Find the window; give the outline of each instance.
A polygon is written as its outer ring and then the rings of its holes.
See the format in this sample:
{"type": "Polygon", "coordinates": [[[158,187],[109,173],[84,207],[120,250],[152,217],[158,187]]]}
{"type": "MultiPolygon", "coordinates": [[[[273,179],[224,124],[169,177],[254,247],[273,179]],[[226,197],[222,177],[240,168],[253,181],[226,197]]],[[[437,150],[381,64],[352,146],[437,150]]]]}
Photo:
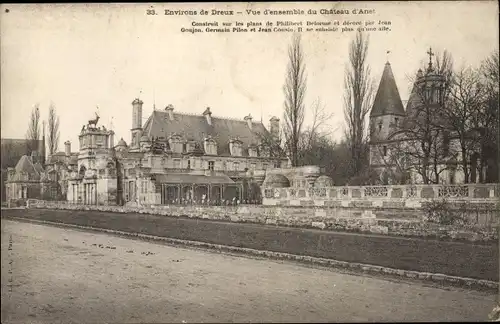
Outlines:
{"type": "Polygon", "coordinates": [[[191,160],[187,160],[187,169],[191,169],[191,160]]]}
{"type": "Polygon", "coordinates": [[[268,164],[267,163],[263,163],[263,165],[262,169],[266,170],[268,168],[268,164]]]}
{"type": "Polygon", "coordinates": [[[173,162],[173,168],[180,168],[180,159],[174,159],[173,162]]]}
{"type": "Polygon", "coordinates": [[[387,156],[387,146],[383,146],[383,156],[387,156]]]}
{"type": "Polygon", "coordinates": [[[381,131],[382,129],[382,122],[379,122],[378,126],[378,130],[381,131]]]}
{"type": "Polygon", "coordinates": [[[55,199],[57,196],[57,188],[55,187],[51,187],[51,189],[50,194],[51,198],[55,199]]]}
{"type": "Polygon", "coordinates": [[[281,162],[280,161],[276,161],[275,163],[274,161],[274,168],[280,168],[281,166],[281,162]]]}
{"type": "Polygon", "coordinates": [[[256,164],[255,163],[251,163],[250,166],[250,170],[252,170],[252,171],[256,169],[256,164]]]}
{"type": "Polygon", "coordinates": [[[398,124],[399,118],[396,117],[394,120],[394,124],[397,128],[398,124]]]}
{"type": "Polygon", "coordinates": [[[234,171],[239,171],[239,162],[234,162],[234,171]]]}
{"type": "Polygon", "coordinates": [[[215,141],[209,138],[207,140],[206,138],[204,143],[205,147],[205,153],[211,155],[217,155],[217,145],[215,141]]]}
{"type": "Polygon", "coordinates": [[[251,146],[250,148],[249,146],[248,153],[251,158],[252,157],[257,157],[257,148],[253,146],[251,146]]]}
{"type": "Polygon", "coordinates": [[[182,145],[182,150],[183,152],[187,152],[187,145],[188,144],[184,143],[182,145]]]}
{"type": "Polygon", "coordinates": [[[226,170],[233,170],[234,168],[233,162],[231,161],[227,161],[226,164],[226,170]]]}
{"type": "Polygon", "coordinates": [[[234,140],[230,142],[230,147],[231,155],[236,156],[242,156],[242,144],[241,142],[237,140],[234,140]]]}
{"type": "Polygon", "coordinates": [[[208,169],[212,171],[214,170],[214,166],[215,162],[213,161],[209,161],[208,164],[208,169]]]}

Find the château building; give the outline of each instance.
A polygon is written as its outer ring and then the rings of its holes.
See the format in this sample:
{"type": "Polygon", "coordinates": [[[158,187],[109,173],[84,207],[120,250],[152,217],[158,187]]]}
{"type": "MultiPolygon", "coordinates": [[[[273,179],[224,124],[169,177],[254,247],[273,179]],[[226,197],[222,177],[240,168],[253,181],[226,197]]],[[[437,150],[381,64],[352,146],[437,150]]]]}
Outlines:
{"type": "Polygon", "coordinates": [[[132,116],[131,139],[128,145],[122,137],[115,146],[113,131],[98,127],[90,120],[88,125],[83,126],[79,138],[80,147],[77,159],[77,167],[69,172],[67,178],[67,200],[74,203],[93,204],[177,204],[185,203],[224,204],[248,201],[258,202],[260,198],[260,186],[268,169],[286,167],[289,161],[281,150],[269,145],[270,141],[277,141],[279,130],[279,119],[275,117],[271,118],[269,131],[265,128],[262,122],[256,121],[249,115],[240,120],[212,116],[211,108],[207,108],[200,114],[189,114],[177,112],[171,104],[163,110],[154,110],[145,123],[142,124],[143,101],[136,99],[132,103],[132,116]]]}
{"type": "MultiPolygon", "coordinates": [[[[424,71],[419,69],[414,80],[411,93],[405,109],[398,90],[390,63],[386,62],[370,114],[370,123],[369,127],[370,137],[370,166],[380,174],[381,180],[384,184],[407,183],[437,183],[452,184],[465,182],[464,171],[462,167],[459,142],[456,135],[447,127],[447,121],[440,112],[443,108],[447,86],[447,77],[433,66],[432,60],[433,50],[429,50],[429,65],[424,71]]],[[[477,173],[488,170],[478,171],[479,160],[479,153],[474,153],[468,162],[470,173],[470,182],[479,182],[485,175],[477,173]]],[[[471,139],[478,134],[470,134],[471,139]]]]}

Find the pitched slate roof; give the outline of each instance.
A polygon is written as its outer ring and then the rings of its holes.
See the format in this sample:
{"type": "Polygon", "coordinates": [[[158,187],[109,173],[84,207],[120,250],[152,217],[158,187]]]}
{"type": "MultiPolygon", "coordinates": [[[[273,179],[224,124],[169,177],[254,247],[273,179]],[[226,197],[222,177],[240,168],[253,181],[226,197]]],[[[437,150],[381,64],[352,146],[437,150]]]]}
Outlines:
{"type": "Polygon", "coordinates": [[[229,148],[229,141],[234,138],[238,138],[243,143],[244,155],[248,154],[247,150],[250,145],[256,144],[261,136],[268,136],[269,132],[261,122],[252,122],[252,129],[249,128],[247,122],[243,120],[237,120],[214,117],[211,117],[211,126],[207,121],[205,116],[201,115],[191,115],[179,113],[173,113],[173,120],[171,120],[167,111],[154,111],[143,127],[143,134],[150,138],[157,137],[162,137],[167,138],[174,133],[182,136],[187,140],[193,140],[199,143],[203,148],[203,141],[205,137],[210,136],[217,142],[218,148],[218,155],[230,155],[229,148]]]}
{"type": "Polygon", "coordinates": [[[375,98],[371,111],[370,116],[373,117],[391,114],[405,116],[405,112],[393,74],[390,63],[388,61],[385,66],[375,98]]]}

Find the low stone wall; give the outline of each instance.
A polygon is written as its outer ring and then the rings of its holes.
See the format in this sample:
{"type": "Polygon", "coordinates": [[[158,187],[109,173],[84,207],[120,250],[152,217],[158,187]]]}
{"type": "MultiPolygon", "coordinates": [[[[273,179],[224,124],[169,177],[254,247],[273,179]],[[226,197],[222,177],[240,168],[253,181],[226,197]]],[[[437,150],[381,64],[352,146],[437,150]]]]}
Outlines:
{"type": "Polygon", "coordinates": [[[463,185],[405,185],[371,186],[320,187],[298,188],[262,188],[263,205],[282,206],[356,207],[387,208],[420,208],[426,203],[433,200],[446,200],[452,202],[466,202],[472,205],[484,205],[495,206],[498,202],[500,194],[500,184],[465,184],[463,185]]]}
{"type": "Polygon", "coordinates": [[[442,225],[425,221],[425,216],[422,210],[416,209],[384,209],[352,208],[286,207],[276,207],[251,205],[227,206],[144,206],[137,207],[127,206],[97,206],[69,204],[65,202],[55,202],[36,200],[28,200],[28,208],[60,209],[71,210],[91,210],[121,213],[137,213],[159,215],[174,217],[186,217],[222,221],[239,222],[321,229],[328,230],[369,233],[399,236],[409,236],[485,242],[498,239],[498,231],[496,227],[496,218],[492,218],[480,224],[464,226],[450,225],[442,225]]]}

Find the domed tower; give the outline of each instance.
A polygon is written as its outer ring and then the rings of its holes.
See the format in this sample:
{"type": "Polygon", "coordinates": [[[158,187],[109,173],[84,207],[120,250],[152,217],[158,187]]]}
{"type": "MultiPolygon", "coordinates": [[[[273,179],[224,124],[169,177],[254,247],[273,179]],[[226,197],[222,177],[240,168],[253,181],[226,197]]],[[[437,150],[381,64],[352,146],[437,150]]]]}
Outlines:
{"type": "Polygon", "coordinates": [[[131,143],[130,147],[133,149],[139,148],[140,144],[140,138],[142,134],[142,107],[144,102],[137,98],[132,102],[132,118],[131,139],[131,143]]]}
{"type": "Polygon", "coordinates": [[[382,152],[387,150],[385,143],[394,132],[397,131],[406,115],[394,77],[390,63],[388,61],[385,66],[370,114],[370,123],[369,127],[370,135],[370,165],[379,164],[375,157],[379,151],[382,152]]]}

